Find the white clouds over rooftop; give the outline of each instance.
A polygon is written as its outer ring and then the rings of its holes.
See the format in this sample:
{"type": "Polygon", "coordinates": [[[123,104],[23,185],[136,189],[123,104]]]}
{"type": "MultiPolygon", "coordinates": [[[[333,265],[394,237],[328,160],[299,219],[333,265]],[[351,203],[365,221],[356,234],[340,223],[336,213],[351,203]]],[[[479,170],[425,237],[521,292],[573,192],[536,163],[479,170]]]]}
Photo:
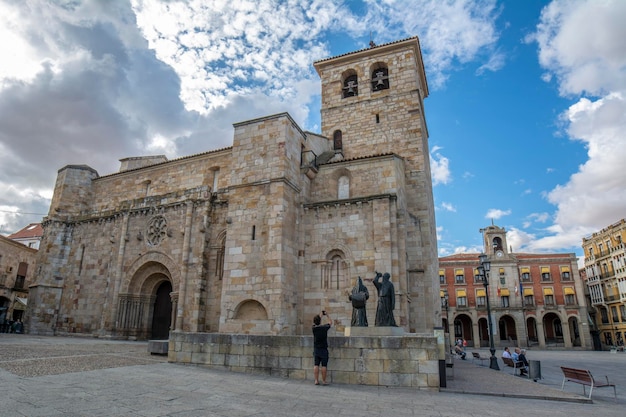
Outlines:
{"type": "Polygon", "coordinates": [[[562,118],[565,122],[568,135],[574,140],[584,142],[589,158],[570,178],[568,182],[555,188],[547,194],[548,200],[557,207],[554,224],[549,230],[553,235],[534,243],[535,247],[542,245],[563,247],[565,242],[571,247],[579,245],[582,236],[625,217],[626,209],[626,174],[620,167],[626,159],[626,149],[623,145],[626,128],[626,27],[626,2],[620,0],[586,1],[555,0],[544,8],[534,39],[538,42],[540,63],[552,75],[545,79],[557,81],[561,94],[578,96],[585,95],[563,113],[562,118]]]}

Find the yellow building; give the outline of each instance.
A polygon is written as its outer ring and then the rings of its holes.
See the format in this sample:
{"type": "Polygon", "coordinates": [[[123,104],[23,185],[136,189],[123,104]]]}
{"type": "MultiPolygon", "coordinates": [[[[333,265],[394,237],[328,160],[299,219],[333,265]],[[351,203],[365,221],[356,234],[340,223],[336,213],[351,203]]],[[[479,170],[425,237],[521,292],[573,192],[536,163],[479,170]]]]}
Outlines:
{"type": "Polygon", "coordinates": [[[595,318],[598,328],[600,341],[605,348],[619,347],[623,349],[626,332],[626,247],[624,243],[626,239],[626,219],[622,220],[584,238],[582,244],[585,256],[585,269],[591,304],[595,311],[595,318]]]}

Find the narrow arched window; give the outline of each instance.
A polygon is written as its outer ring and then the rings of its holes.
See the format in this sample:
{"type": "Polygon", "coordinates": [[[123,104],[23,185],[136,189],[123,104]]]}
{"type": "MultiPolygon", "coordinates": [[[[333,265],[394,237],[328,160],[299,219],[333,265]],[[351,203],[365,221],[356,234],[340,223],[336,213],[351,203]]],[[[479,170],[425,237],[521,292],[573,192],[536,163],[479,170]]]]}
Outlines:
{"type": "Polygon", "coordinates": [[[221,235],[218,239],[217,245],[214,249],[216,250],[215,259],[216,259],[215,264],[215,268],[214,273],[216,277],[220,280],[222,280],[224,271],[225,246],[226,235],[223,231],[221,235]]]}
{"type": "Polygon", "coordinates": [[[336,289],[344,288],[347,283],[347,278],[349,275],[347,270],[348,266],[343,252],[339,250],[334,250],[326,255],[326,262],[322,265],[321,274],[321,289],[336,289]]]}
{"type": "Polygon", "coordinates": [[[338,181],[338,199],[345,199],[349,198],[349,186],[350,186],[349,182],[349,178],[346,176],[341,176],[338,181]]]}
{"type": "Polygon", "coordinates": [[[342,131],[340,130],[336,130],[333,135],[333,148],[335,151],[340,150],[342,150],[342,131]]]}

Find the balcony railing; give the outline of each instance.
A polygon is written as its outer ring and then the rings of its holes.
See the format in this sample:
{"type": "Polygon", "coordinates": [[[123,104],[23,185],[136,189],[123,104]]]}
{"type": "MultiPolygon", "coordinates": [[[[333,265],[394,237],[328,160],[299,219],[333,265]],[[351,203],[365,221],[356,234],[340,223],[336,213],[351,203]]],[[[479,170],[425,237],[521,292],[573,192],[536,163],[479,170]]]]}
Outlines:
{"type": "Polygon", "coordinates": [[[607,279],[615,277],[615,273],[613,272],[603,272],[605,273],[601,273],[600,276],[601,279],[607,279]]]}

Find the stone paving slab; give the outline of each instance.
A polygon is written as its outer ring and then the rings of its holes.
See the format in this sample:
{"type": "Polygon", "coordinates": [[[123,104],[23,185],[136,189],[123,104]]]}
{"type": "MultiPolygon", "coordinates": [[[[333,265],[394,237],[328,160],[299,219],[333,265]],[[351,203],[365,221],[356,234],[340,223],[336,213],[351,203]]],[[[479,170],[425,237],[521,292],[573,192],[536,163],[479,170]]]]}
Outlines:
{"type": "Polygon", "coordinates": [[[151,355],[147,352],[146,343],[97,340],[81,338],[32,338],[28,336],[8,334],[0,337],[0,367],[14,374],[25,377],[78,372],[124,366],[143,365],[155,362],[167,362],[166,356],[151,355]]]}
{"type": "Polygon", "coordinates": [[[468,360],[455,359],[454,364],[454,378],[447,380],[447,387],[442,389],[442,391],[455,393],[500,396],[512,398],[527,398],[558,401],[565,401],[581,403],[591,403],[592,401],[583,396],[542,385],[540,380],[536,382],[527,378],[513,375],[510,369],[503,368],[499,371],[493,370],[486,366],[479,365],[468,360]]]}
{"type": "MultiPolygon", "coordinates": [[[[20,376],[0,367],[0,414],[4,417],[43,416],[183,416],[258,417],[267,416],[312,417],[425,416],[453,417],[529,416],[573,417],[595,415],[604,417],[623,416],[626,399],[623,387],[619,387],[617,404],[606,391],[594,399],[593,403],[557,402],[536,399],[489,395],[465,395],[454,392],[423,391],[407,388],[396,388],[335,384],[328,386],[316,386],[310,381],[290,380],[278,377],[233,373],[196,366],[167,363],[163,358],[147,355],[147,342],[127,342],[119,344],[135,347],[112,347],[115,343],[96,339],[84,340],[69,338],[31,338],[27,335],[0,336],[0,353],[18,347],[28,359],[33,359],[38,348],[44,348],[45,359],[55,360],[50,347],[59,346],[58,358],[71,357],[76,350],[85,358],[86,346],[92,346],[102,364],[111,361],[112,349],[126,349],[129,358],[146,360],[147,364],[124,365],[90,370],[77,370],[71,361],[66,363],[66,373],[35,376],[20,376]]],[[[517,382],[524,382],[523,387],[555,389],[552,379],[557,365],[547,365],[549,355],[541,358],[549,378],[539,384],[527,380],[515,381],[518,377],[469,363],[461,365],[474,385],[484,391],[489,384],[510,387],[509,391],[518,390],[517,382]]],[[[584,351],[584,361],[603,370],[622,358],[597,356],[584,351]],[[590,362],[596,357],[601,359],[597,362],[590,362]]],[[[565,353],[558,354],[565,361],[574,361],[581,355],[565,353]]],[[[20,361],[12,350],[11,361],[20,361]]],[[[540,359],[540,352],[533,352],[533,359],[540,359]]]]}

